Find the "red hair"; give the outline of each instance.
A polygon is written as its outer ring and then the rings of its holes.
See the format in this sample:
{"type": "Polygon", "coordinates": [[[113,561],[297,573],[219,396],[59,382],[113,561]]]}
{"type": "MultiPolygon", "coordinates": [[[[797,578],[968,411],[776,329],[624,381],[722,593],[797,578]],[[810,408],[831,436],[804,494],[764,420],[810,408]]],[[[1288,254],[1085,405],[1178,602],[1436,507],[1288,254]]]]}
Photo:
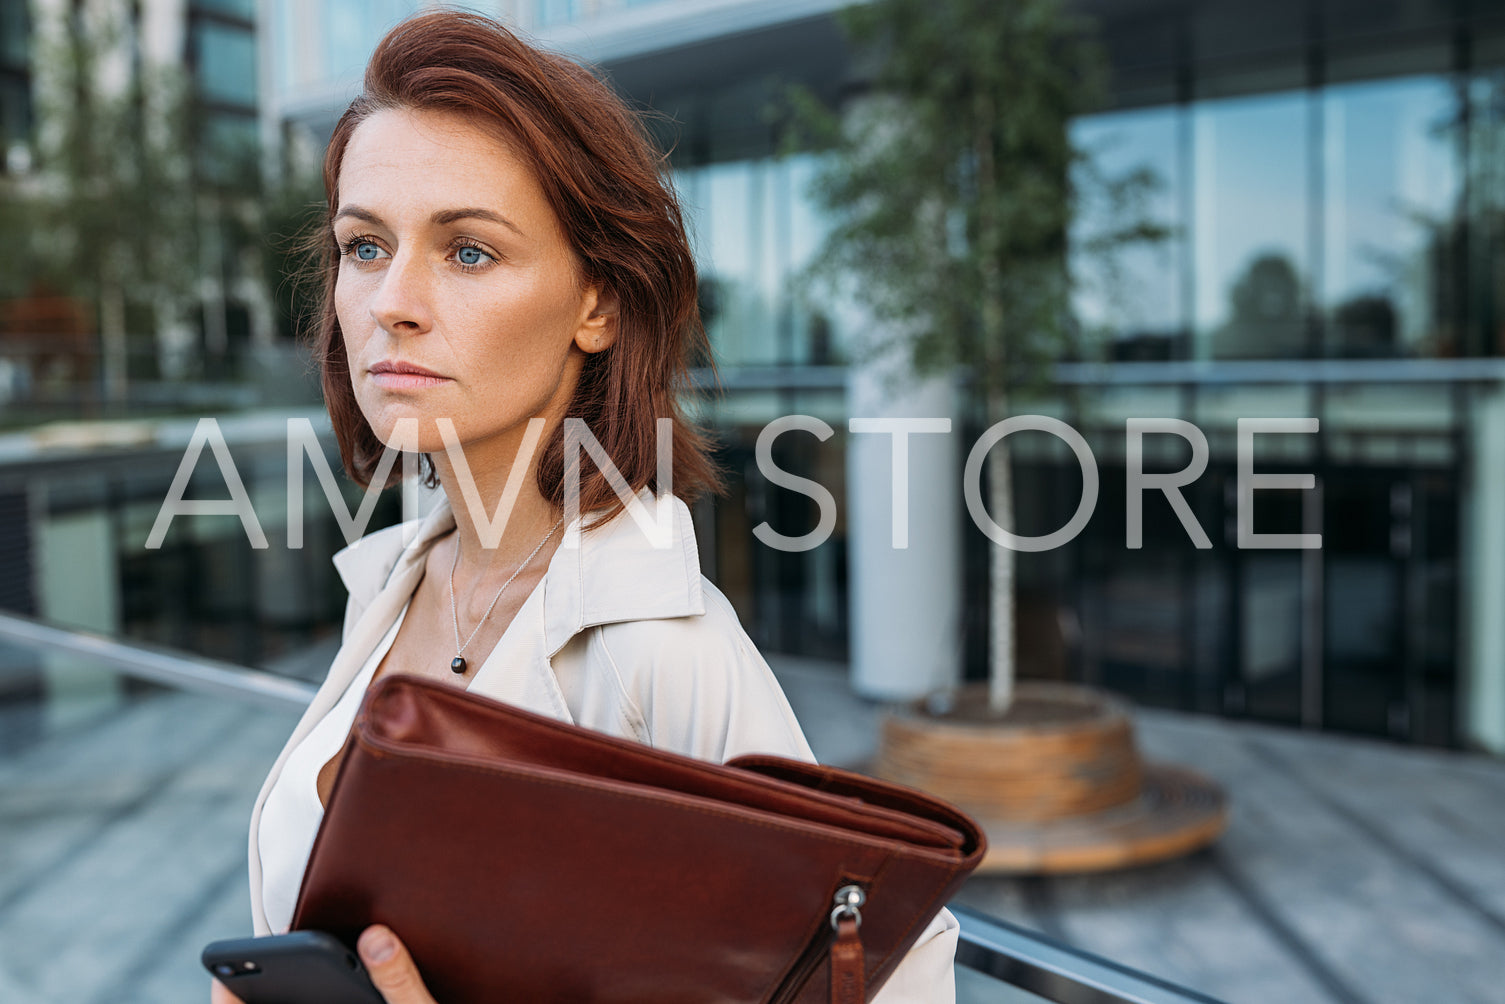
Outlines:
{"type": "MultiPolygon", "coordinates": [[[[567,416],[583,419],[634,492],[647,487],[658,493],[670,487],[657,484],[656,419],[673,420],[672,492],[687,500],[721,487],[706,435],[683,415],[677,397],[688,388],[688,360],[709,355],[698,309],[696,271],[665,159],[635,116],[604,82],[568,59],[530,47],[494,20],[469,12],[436,9],[399,23],[378,43],[366,70],[364,88],[335,125],[322,171],[329,203],[322,237],[322,298],[315,337],[325,399],[347,472],[362,486],[368,486],[385,449],[357,405],[333,296],[339,260],[332,227],[343,155],[355,128],[374,112],[386,109],[434,110],[455,114],[496,133],[531,166],[577,258],[584,280],[614,294],[618,305],[617,336],[611,348],[587,355],[567,416]]],[[[564,504],[562,423],[545,447],[537,474],[541,494],[558,507],[564,504]]],[[[580,511],[613,515],[623,507],[603,474],[591,464],[582,464],[580,511]]],[[[385,488],[399,480],[401,466],[394,466],[385,488]]]]}

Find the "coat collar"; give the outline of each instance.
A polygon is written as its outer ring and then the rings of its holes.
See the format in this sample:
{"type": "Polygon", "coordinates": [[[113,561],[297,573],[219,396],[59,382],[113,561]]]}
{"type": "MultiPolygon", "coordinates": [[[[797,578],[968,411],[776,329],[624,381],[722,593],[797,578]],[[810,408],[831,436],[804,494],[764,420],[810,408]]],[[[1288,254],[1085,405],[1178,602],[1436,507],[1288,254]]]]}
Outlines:
{"type": "MultiPolygon", "coordinates": [[[[656,499],[645,488],[636,498],[638,512],[623,511],[604,524],[582,531],[580,518],[570,523],[543,580],[545,650],[551,658],[577,633],[591,627],[630,620],[659,619],[704,614],[705,608],[694,527],[686,504],[673,495],[656,499]]],[[[389,583],[405,582],[425,560],[429,549],[456,526],[449,500],[443,498],[427,516],[370,534],[334,555],[333,561],[354,603],[366,608],[389,583]]]]}

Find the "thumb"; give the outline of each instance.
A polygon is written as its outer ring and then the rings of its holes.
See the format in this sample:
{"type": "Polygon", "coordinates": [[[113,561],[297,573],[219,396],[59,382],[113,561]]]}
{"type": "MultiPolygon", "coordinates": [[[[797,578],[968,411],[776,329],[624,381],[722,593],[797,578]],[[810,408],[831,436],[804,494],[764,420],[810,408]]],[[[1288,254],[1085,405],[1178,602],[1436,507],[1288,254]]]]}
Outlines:
{"type": "Polygon", "coordinates": [[[243,1004],[240,998],[232,993],[225,985],[218,980],[211,978],[211,1004],[243,1004]]]}
{"type": "Polygon", "coordinates": [[[437,1004],[428,992],[408,951],[392,931],[383,925],[372,925],[361,934],[357,944],[359,954],[373,983],[382,994],[388,1004],[437,1004]]]}

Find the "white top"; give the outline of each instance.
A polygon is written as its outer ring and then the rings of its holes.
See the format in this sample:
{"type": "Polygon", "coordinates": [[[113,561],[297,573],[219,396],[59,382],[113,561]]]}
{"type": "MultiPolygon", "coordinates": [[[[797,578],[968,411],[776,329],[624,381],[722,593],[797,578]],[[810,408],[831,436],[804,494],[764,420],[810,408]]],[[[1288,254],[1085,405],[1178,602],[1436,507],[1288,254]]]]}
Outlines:
{"type": "Polygon", "coordinates": [[[317,791],[317,776],[324,765],[343,747],[365,692],[379,666],[394,641],[409,608],[405,606],[333,709],[290,752],[280,776],[267,795],[257,831],[261,857],[265,864],[262,887],[263,903],[270,926],[281,933],[289,929],[308,858],[325,810],[317,791]]]}
{"type": "MultiPolygon", "coordinates": [[[[565,721],[716,763],[754,751],[813,761],[809,746],[774,676],[740,625],[730,603],[700,573],[693,527],[686,505],[670,496],[658,504],[645,490],[639,507],[589,531],[572,521],[545,574],[468,686],[469,691],[565,721]],[[667,532],[646,534],[645,524],[655,524],[667,532]]],[[[248,860],[253,921],[258,936],[286,929],[319,819],[316,773],[345,739],[359,702],[423,574],[427,552],[456,525],[447,500],[421,521],[378,531],[337,555],[334,562],[350,593],[343,643],[325,679],[269,773],[252,813],[248,860]],[[305,812],[288,831],[266,820],[272,794],[285,786],[305,812]],[[310,735],[326,727],[330,738],[314,741],[303,768],[294,761],[310,735]]],[[[874,1000],[874,1004],[943,1004],[954,1000],[952,965],[959,925],[942,909],[874,1000]]]]}

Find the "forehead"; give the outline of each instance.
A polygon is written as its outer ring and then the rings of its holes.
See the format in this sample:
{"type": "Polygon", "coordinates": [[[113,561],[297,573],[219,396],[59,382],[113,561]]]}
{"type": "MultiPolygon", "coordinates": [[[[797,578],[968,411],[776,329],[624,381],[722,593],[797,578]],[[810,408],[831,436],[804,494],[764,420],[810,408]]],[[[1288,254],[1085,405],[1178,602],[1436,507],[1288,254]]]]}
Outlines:
{"type": "Polygon", "coordinates": [[[453,113],[408,109],[384,109],[371,114],[354,129],[341,161],[338,183],[339,203],[398,213],[408,210],[420,212],[477,205],[556,230],[558,224],[531,167],[500,137],[453,113]]]}

